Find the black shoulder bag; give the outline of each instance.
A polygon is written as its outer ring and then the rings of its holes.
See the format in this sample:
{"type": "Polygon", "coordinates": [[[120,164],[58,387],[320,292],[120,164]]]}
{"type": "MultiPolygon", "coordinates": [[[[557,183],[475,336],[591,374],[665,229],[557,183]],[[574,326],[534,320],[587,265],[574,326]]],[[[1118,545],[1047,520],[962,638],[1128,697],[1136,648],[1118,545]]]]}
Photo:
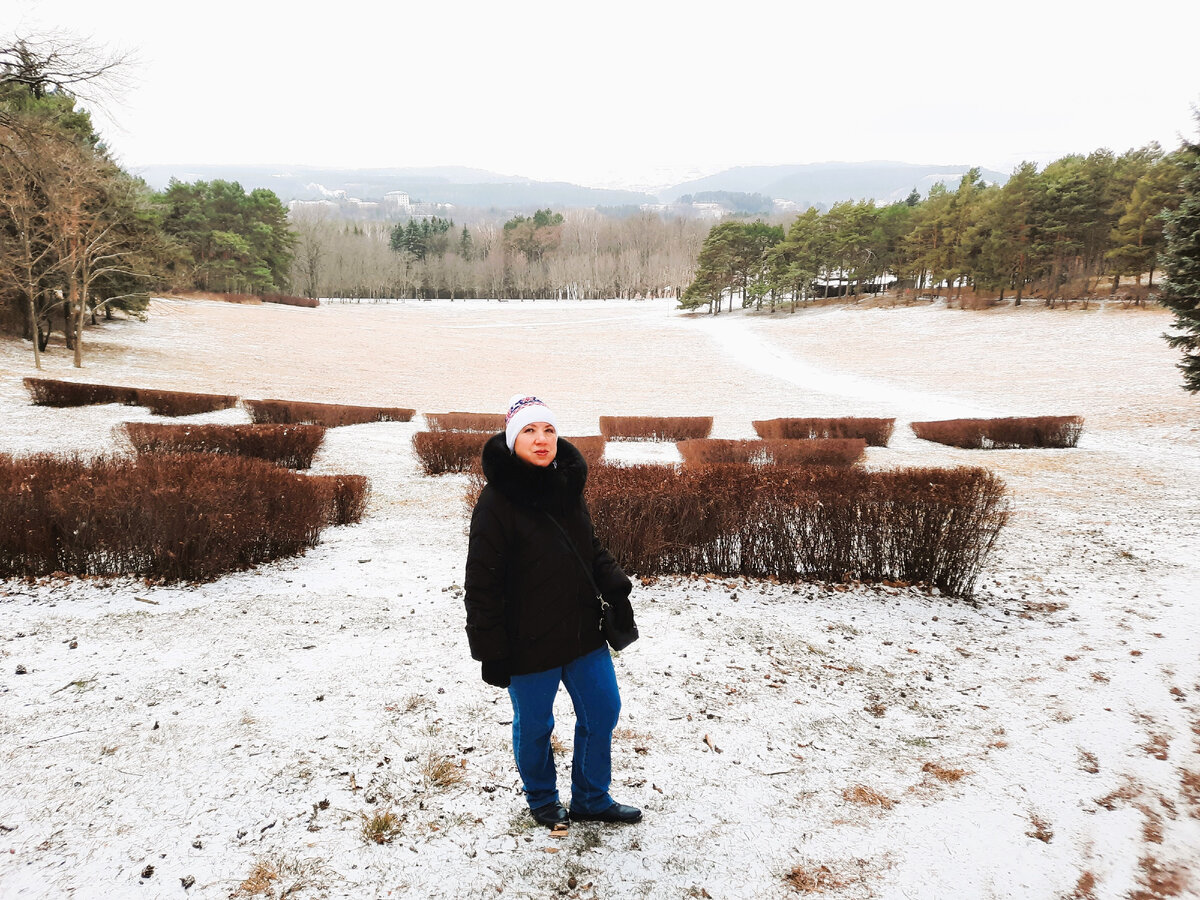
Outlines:
{"type": "Polygon", "coordinates": [[[591,570],[566,531],[548,512],[543,511],[547,518],[562,536],[583,570],[599,604],[600,615],[599,628],[610,647],[619,652],[640,638],[636,624],[627,629],[620,627],[617,623],[612,605],[605,599],[595,583],[591,570]]]}

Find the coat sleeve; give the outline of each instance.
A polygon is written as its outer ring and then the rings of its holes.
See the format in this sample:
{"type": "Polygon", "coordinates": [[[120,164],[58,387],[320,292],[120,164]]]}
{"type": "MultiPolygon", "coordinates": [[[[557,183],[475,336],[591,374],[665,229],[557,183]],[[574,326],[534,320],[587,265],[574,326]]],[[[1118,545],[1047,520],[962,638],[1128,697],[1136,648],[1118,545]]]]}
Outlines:
{"type": "Polygon", "coordinates": [[[493,495],[486,488],[472,514],[464,585],[466,613],[466,630],[472,658],[484,661],[508,659],[510,652],[506,623],[507,613],[504,592],[506,569],[508,535],[493,495]]]}

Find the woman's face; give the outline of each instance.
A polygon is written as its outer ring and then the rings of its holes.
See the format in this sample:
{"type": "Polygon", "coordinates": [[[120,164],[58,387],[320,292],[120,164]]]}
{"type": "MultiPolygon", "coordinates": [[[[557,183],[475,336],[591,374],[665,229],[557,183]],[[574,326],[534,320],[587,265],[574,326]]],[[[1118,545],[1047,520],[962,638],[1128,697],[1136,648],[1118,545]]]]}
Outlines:
{"type": "Polygon", "coordinates": [[[542,467],[549,466],[556,457],[557,447],[557,434],[554,426],[544,422],[535,422],[527,425],[519,432],[514,442],[514,453],[520,459],[532,465],[542,467]]]}

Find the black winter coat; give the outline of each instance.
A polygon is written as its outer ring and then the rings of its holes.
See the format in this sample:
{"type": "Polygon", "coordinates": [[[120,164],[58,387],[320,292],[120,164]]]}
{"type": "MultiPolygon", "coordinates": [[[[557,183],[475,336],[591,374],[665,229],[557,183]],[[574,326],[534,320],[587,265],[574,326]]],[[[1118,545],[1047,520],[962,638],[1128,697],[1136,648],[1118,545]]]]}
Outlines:
{"type": "Polygon", "coordinates": [[[527,674],[559,667],[603,645],[598,604],[584,568],[548,515],[566,530],[583,561],[590,565],[594,581],[623,624],[633,625],[633,611],[628,599],[633,585],[611,555],[597,540],[583,494],[588,468],[578,449],[559,437],[554,464],[544,468],[525,463],[508,450],[503,432],[488,440],[481,456],[486,483],[472,515],[465,579],[466,630],[473,659],[505,662],[511,675],[527,674]]]}

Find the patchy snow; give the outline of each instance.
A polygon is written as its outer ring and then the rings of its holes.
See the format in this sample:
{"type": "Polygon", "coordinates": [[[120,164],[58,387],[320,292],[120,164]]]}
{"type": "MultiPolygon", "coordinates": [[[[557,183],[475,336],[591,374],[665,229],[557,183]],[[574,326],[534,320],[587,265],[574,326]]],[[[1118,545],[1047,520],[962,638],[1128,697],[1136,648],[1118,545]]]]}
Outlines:
{"type": "MultiPolygon", "coordinates": [[[[868,450],[869,466],[987,464],[1010,483],[1014,510],[972,605],[902,587],[776,583],[707,577],[657,579],[634,592],[643,639],[616,660],[625,706],[614,746],[615,797],[646,809],[645,822],[630,828],[577,824],[563,840],[529,824],[510,753],[508,697],[480,681],[461,627],[465,476],[422,477],[410,445],[421,420],[330,429],[314,470],[366,473],[374,486],[367,517],[358,526],[330,529],[309,554],[197,586],[147,586],[134,580],[0,580],[0,895],[6,897],[230,897],[263,864],[282,873],[268,887],[298,897],[790,897],[787,874],[827,866],[825,896],[893,898],[1061,898],[1092,877],[1095,898],[1124,898],[1140,888],[1150,859],[1188,880],[1178,896],[1199,896],[1200,799],[1182,780],[1200,777],[1200,492],[1200,401],[1180,391],[1163,313],[1140,310],[821,310],[709,319],[676,314],[667,303],[396,303],[297,308],[155,301],[149,323],[115,322],[90,330],[83,372],[55,345],[42,375],[138,386],[447,410],[493,411],[517,390],[536,389],[556,408],[565,434],[595,434],[600,414],[715,415],[715,437],[752,437],[751,420],[788,415],[897,415],[893,445],[868,450]],[[916,440],[906,423],[962,411],[994,415],[1083,414],[1086,434],[1074,451],[963,451],[916,440]],[[363,818],[388,808],[402,820],[393,844],[367,844],[363,818]],[[461,781],[440,787],[432,778],[444,760],[461,781]]],[[[143,409],[111,406],[55,410],[30,406],[19,379],[33,373],[28,345],[0,341],[0,451],[112,451],[118,422],[158,420],[143,409]]],[[[673,446],[612,442],[608,454],[623,461],[674,461],[673,446]]],[[[561,776],[567,777],[572,714],[560,696],[561,776]]],[[[193,421],[248,421],[237,408],[189,418],[193,421]]]]}

